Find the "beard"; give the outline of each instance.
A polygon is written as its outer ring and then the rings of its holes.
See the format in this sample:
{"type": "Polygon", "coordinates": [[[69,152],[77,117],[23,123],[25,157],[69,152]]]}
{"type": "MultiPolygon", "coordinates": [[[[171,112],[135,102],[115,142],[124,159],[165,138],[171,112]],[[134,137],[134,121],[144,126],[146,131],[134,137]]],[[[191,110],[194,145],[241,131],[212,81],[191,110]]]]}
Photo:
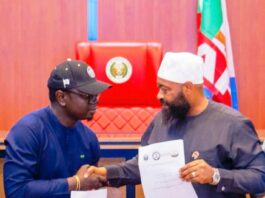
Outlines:
{"type": "Polygon", "coordinates": [[[170,122],[174,120],[184,120],[186,117],[190,109],[190,105],[188,101],[182,92],[180,92],[174,100],[174,101],[169,103],[163,99],[160,99],[160,103],[164,105],[162,112],[163,122],[166,123],[170,122]]]}

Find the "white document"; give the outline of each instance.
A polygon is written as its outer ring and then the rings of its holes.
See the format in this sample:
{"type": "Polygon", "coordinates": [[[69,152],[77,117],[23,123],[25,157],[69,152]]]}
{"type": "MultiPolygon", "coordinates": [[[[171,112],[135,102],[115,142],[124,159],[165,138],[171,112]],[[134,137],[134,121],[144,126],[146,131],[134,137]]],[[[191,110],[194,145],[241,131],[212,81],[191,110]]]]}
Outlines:
{"type": "Polygon", "coordinates": [[[71,191],[71,198],[107,198],[107,189],[105,188],[102,189],[89,191],[71,191]]]}
{"type": "Polygon", "coordinates": [[[189,182],[182,181],[179,175],[179,169],[185,164],[183,140],[174,140],[165,142],[157,143],[139,148],[138,162],[141,176],[141,180],[145,197],[146,198],[160,198],[177,197],[181,198],[185,197],[190,198],[197,198],[196,193],[191,183],[189,182]]]}

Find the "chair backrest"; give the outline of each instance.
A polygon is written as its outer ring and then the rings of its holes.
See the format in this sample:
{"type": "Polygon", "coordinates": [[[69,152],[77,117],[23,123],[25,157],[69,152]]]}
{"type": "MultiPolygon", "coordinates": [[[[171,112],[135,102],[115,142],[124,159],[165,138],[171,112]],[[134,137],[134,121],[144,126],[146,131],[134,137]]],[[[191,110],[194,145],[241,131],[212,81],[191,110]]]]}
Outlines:
{"type": "Polygon", "coordinates": [[[85,41],[76,43],[76,55],[77,59],[82,60],[90,65],[94,70],[98,79],[109,83],[113,85],[111,89],[105,92],[100,96],[99,107],[93,121],[88,123],[91,128],[97,132],[113,132],[117,133],[128,132],[143,132],[150,121],[158,110],[160,105],[156,97],[158,89],[156,83],[156,79],[157,71],[161,62],[162,56],[162,47],[160,43],[120,42],[91,42],[85,41]]]}

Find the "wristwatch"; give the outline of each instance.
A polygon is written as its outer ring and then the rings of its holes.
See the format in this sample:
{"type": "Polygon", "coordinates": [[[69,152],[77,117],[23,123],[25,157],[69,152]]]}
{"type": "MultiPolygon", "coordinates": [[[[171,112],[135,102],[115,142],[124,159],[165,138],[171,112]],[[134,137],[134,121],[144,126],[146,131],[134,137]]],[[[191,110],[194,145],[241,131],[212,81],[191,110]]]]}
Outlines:
{"type": "Polygon", "coordinates": [[[211,185],[217,185],[220,181],[220,174],[218,169],[216,168],[214,168],[214,172],[212,176],[212,181],[211,185]]]}

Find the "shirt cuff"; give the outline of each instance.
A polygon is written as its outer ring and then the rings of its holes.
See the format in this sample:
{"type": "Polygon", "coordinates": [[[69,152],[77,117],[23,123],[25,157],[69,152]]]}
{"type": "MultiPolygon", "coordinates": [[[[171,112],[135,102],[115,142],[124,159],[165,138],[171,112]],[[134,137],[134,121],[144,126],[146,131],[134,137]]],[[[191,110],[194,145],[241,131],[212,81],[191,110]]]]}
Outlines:
{"type": "Polygon", "coordinates": [[[233,188],[234,180],[234,176],[232,172],[228,170],[222,169],[218,169],[220,174],[220,181],[217,186],[217,192],[231,192],[231,191],[233,188]]]}
{"type": "Polygon", "coordinates": [[[120,176],[119,171],[119,170],[116,165],[112,165],[104,167],[107,169],[107,180],[109,180],[119,178],[119,174],[120,176]]]}

